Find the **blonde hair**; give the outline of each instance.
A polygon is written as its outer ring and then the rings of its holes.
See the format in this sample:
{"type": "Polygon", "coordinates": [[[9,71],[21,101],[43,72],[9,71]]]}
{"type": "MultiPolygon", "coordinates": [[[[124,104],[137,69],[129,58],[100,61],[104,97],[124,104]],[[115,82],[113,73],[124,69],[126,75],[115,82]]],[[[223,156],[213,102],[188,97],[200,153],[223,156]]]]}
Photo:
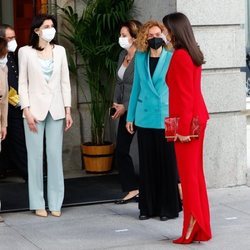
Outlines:
{"type": "Polygon", "coordinates": [[[162,33],[166,29],[162,22],[161,22],[154,20],[150,20],[143,24],[143,25],[140,30],[137,37],[136,44],[138,50],[144,52],[148,50],[149,49],[148,42],[147,43],[148,37],[149,29],[156,26],[157,27],[159,27],[162,33]]]}

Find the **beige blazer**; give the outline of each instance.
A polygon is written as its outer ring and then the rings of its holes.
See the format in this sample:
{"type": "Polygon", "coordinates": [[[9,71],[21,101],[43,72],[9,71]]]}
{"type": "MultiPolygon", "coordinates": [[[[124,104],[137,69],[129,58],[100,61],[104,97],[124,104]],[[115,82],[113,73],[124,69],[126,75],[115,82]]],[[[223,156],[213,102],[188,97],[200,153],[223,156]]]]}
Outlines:
{"type": "Polygon", "coordinates": [[[41,121],[44,120],[49,112],[54,120],[62,119],[65,118],[65,107],[71,107],[71,90],[70,83],[68,66],[65,49],[61,46],[55,45],[53,49],[53,57],[54,65],[53,72],[49,81],[46,81],[42,72],[38,58],[37,51],[30,46],[25,46],[19,49],[18,55],[19,61],[19,92],[21,108],[29,107],[31,112],[36,119],[41,121]]]}
{"type": "Polygon", "coordinates": [[[0,67],[0,132],[2,128],[3,127],[7,127],[7,123],[8,107],[8,90],[7,73],[8,73],[7,66],[6,66],[3,68],[0,67]]]}

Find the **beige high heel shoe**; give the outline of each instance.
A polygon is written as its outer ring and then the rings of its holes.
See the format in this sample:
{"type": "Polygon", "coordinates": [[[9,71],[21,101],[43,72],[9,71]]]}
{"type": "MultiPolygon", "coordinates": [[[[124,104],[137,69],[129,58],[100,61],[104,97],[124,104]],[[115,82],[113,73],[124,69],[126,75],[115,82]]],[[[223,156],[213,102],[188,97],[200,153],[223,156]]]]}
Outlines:
{"type": "Polygon", "coordinates": [[[37,209],[39,210],[35,210],[35,215],[38,216],[43,217],[47,217],[48,215],[46,210],[44,209],[37,209]]]}
{"type": "Polygon", "coordinates": [[[51,215],[56,217],[60,217],[61,215],[61,211],[51,211],[51,215]]]}

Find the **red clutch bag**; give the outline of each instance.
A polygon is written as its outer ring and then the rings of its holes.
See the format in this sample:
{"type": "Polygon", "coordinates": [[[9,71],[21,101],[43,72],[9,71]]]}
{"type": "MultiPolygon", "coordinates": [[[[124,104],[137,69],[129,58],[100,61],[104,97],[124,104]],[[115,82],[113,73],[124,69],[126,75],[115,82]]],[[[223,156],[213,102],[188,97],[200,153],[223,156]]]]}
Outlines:
{"type": "MultiPolygon", "coordinates": [[[[168,141],[173,141],[176,135],[178,130],[178,126],[179,118],[177,117],[169,118],[171,117],[166,117],[165,120],[165,137],[167,140],[168,141]]],[[[191,137],[189,138],[198,138],[200,133],[200,125],[198,117],[193,117],[191,124],[189,136],[191,137]]]]}

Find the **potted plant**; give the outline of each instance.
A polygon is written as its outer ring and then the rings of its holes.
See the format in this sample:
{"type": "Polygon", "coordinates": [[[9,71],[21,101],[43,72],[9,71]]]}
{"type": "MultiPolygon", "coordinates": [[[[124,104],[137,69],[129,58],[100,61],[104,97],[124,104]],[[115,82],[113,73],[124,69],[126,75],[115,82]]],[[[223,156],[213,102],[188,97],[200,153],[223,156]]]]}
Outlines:
{"type": "MultiPolygon", "coordinates": [[[[75,64],[71,57],[70,60],[71,67],[76,74],[80,66],[84,68],[84,80],[87,84],[90,92],[90,101],[88,105],[91,119],[91,130],[92,142],[83,142],[82,148],[84,159],[84,163],[86,171],[91,172],[102,172],[111,170],[112,157],[114,149],[114,145],[110,143],[105,142],[104,137],[105,126],[108,115],[108,111],[112,103],[113,92],[116,73],[117,61],[120,50],[117,42],[121,23],[129,19],[134,0],[83,0],[84,6],[82,13],[78,14],[71,6],[59,7],[62,12],[63,17],[66,23],[63,37],[67,39],[73,46],[76,53],[80,56],[83,63],[82,65],[75,64]],[[99,163],[100,160],[105,162],[99,163]]],[[[84,90],[82,81],[77,81],[80,89],[84,90]]]]}

